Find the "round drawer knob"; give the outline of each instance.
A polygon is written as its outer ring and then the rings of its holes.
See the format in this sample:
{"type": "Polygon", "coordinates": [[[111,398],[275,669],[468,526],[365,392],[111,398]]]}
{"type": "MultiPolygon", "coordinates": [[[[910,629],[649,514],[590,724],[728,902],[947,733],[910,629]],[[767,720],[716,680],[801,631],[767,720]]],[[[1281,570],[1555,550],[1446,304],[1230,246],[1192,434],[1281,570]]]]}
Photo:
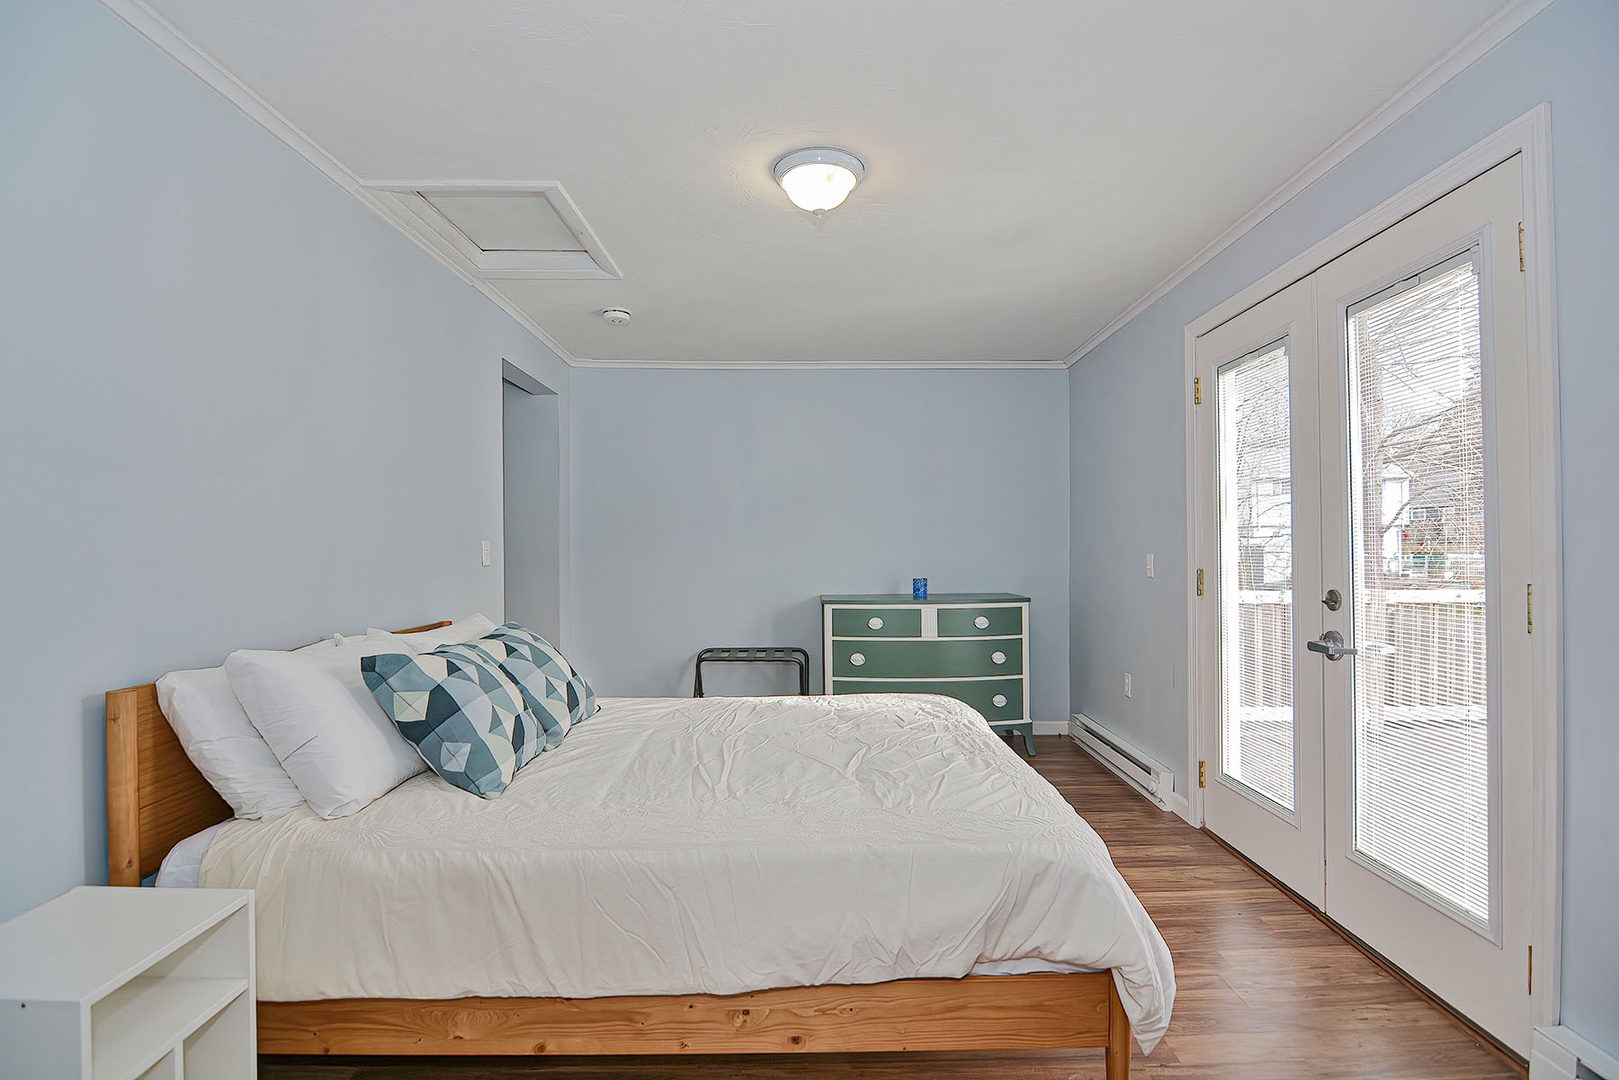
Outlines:
{"type": "Polygon", "coordinates": [[[974,627],[981,630],[986,629],[990,626],[990,621],[988,617],[983,615],[978,615],[973,622],[974,627]]]}
{"type": "Polygon", "coordinates": [[[862,666],[866,661],[864,654],[859,652],[851,653],[850,662],[853,666],[862,666]]]}
{"type": "Polygon", "coordinates": [[[994,664],[1001,665],[1007,661],[1007,655],[1001,651],[995,651],[991,657],[994,664]]]}
{"type": "Polygon", "coordinates": [[[867,622],[868,627],[873,630],[880,630],[885,625],[883,618],[876,616],[872,616],[867,622]]]}
{"type": "Polygon", "coordinates": [[[993,705],[998,708],[1006,706],[1008,700],[1005,694],[995,694],[991,700],[993,705]]]}

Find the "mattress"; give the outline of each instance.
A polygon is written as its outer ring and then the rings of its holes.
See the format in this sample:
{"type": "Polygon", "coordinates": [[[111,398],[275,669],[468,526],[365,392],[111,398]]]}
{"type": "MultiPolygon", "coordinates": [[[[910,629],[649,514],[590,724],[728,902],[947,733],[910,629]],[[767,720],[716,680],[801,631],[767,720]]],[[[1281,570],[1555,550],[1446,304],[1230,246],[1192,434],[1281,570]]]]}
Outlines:
{"type": "MultiPolygon", "coordinates": [[[[193,834],[176,844],[162,862],[152,882],[155,888],[197,888],[200,884],[200,868],[205,852],[215,833],[226,824],[222,822],[193,834]]],[[[999,975],[1049,973],[1072,973],[1093,970],[1078,965],[1044,960],[1037,957],[1026,957],[1012,960],[986,961],[975,964],[969,973],[976,975],[999,975]]]]}
{"type": "Polygon", "coordinates": [[[1093,830],[968,707],[950,698],[899,694],[811,698],[605,699],[599,712],[523,770],[498,800],[480,800],[424,772],[351,817],[326,821],[304,808],[272,822],[228,821],[208,841],[198,878],[201,886],[255,889],[259,998],[272,1001],[357,997],[600,996],[697,993],[730,994],[778,986],[870,983],[910,977],[959,977],[976,971],[1111,970],[1139,1042],[1149,1051],[1167,1028],[1175,988],[1169,950],[1093,830]]]}

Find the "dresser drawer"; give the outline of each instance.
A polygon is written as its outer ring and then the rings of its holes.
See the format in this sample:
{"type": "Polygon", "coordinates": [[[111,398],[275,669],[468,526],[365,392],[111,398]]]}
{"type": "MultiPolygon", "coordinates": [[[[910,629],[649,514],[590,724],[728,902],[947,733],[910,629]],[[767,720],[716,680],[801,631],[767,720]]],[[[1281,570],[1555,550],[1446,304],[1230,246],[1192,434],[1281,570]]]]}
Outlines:
{"type": "Polygon", "coordinates": [[[973,608],[941,608],[938,612],[938,635],[942,637],[1016,636],[1023,634],[1023,617],[1021,607],[998,606],[973,608]]]}
{"type": "Polygon", "coordinates": [[[893,681],[869,682],[834,680],[832,694],[883,693],[937,694],[956,698],[971,706],[991,721],[1026,719],[1023,696],[1024,686],[1022,679],[1002,680],[936,680],[903,682],[893,681]]]}
{"type": "Polygon", "coordinates": [[[833,636],[884,637],[920,637],[922,617],[920,608],[835,608],[831,611],[833,636]]]}
{"type": "Polygon", "coordinates": [[[835,640],[832,644],[834,677],[895,678],[950,678],[976,676],[1021,674],[1023,669],[1022,644],[1020,640],[936,640],[854,641],[835,640]]]}

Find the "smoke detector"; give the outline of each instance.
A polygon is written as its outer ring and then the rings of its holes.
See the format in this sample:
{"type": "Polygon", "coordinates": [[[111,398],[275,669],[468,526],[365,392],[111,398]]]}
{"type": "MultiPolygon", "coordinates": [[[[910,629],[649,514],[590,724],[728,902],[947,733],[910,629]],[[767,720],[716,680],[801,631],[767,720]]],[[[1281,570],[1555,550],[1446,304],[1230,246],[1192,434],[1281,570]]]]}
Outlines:
{"type": "Polygon", "coordinates": [[[615,308],[602,311],[601,316],[608,325],[621,327],[629,325],[632,317],[628,310],[615,308]]]}

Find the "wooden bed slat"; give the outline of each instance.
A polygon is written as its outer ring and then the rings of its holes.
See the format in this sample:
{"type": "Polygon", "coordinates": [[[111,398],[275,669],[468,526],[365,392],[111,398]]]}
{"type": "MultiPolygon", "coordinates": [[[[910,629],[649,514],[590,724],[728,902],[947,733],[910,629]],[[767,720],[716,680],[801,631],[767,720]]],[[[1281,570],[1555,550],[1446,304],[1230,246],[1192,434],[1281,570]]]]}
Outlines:
{"type": "Polygon", "coordinates": [[[858,1052],[1107,1047],[1109,1080],[1125,1076],[1114,1068],[1115,1055],[1128,1063],[1130,1033],[1111,976],[1106,972],[902,980],[873,984],[782,988],[732,996],[687,995],[570,999],[548,998],[472,998],[438,1001],[399,999],[343,999],[307,1002],[260,1002],[258,1008],[259,1052],[271,1054],[595,1055],[616,1054],[858,1052]]]}

